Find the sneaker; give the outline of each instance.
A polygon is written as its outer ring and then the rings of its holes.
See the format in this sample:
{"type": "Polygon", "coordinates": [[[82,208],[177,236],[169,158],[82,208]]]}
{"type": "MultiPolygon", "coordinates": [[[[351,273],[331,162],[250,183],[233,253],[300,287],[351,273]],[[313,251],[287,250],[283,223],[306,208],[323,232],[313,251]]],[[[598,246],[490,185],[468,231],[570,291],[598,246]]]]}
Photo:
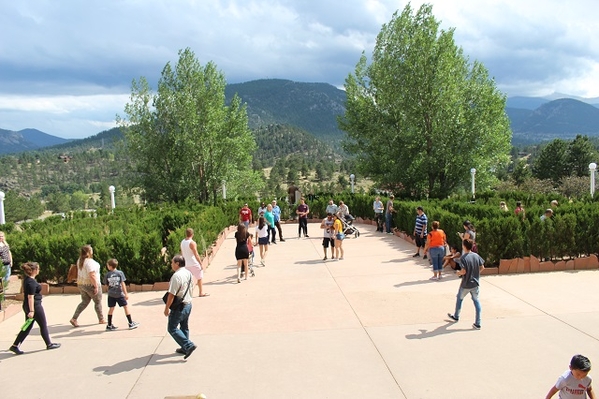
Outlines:
{"type": "Polygon", "coordinates": [[[474,323],[473,323],[472,327],[477,330],[480,330],[481,329],[481,325],[474,323]]]}
{"type": "Polygon", "coordinates": [[[18,347],[14,345],[13,345],[11,346],[10,346],[9,350],[15,354],[18,355],[24,354],[24,352],[18,347]]]}
{"type": "Polygon", "coordinates": [[[417,253],[412,256],[414,257],[420,257],[420,255],[421,254],[417,253]]]}
{"type": "Polygon", "coordinates": [[[118,327],[113,325],[107,325],[106,328],[107,331],[114,331],[118,329],[118,327]]]}
{"type": "Polygon", "coordinates": [[[177,353],[185,355],[187,352],[182,348],[178,348],[174,351],[177,353]]]}
{"type": "Polygon", "coordinates": [[[305,238],[309,238],[309,235],[305,235],[305,238]]]}
{"type": "Polygon", "coordinates": [[[428,259],[427,255],[425,255],[424,254],[423,259],[428,259]]]}
{"type": "Polygon", "coordinates": [[[52,343],[48,345],[47,346],[47,350],[57,349],[61,347],[61,344],[59,343],[52,343]]]}
{"type": "Polygon", "coordinates": [[[390,232],[385,233],[391,235],[394,233],[390,232]]]}
{"type": "Polygon", "coordinates": [[[270,242],[273,244],[277,244],[277,242],[275,241],[270,242]]]}
{"type": "Polygon", "coordinates": [[[323,260],[327,260],[328,259],[327,256],[324,256],[323,260]]]}
{"type": "Polygon", "coordinates": [[[338,260],[343,260],[344,258],[343,257],[339,257],[338,260]]]}
{"type": "Polygon", "coordinates": [[[281,238],[280,239],[281,242],[285,242],[285,239],[281,238]]]}
{"type": "Polygon", "coordinates": [[[449,313],[447,315],[451,320],[455,322],[459,321],[459,318],[456,318],[453,314],[449,313]]]}
{"type": "Polygon", "coordinates": [[[197,348],[197,346],[193,345],[192,347],[188,349],[184,357],[184,359],[187,359],[197,348]]]}
{"type": "Polygon", "coordinates": [[[130,330],[135,329],[140,325],[140,323],[133,321],[127,325],[130,330]]]}

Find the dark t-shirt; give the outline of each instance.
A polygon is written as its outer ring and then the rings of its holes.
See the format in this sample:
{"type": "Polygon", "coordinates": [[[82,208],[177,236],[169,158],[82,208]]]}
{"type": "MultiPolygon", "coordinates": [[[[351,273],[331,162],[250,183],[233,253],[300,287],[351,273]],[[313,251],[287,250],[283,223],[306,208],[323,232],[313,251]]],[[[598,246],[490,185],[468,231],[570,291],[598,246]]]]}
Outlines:
{"type": "Polygon", "coordinates": [[[120,270],[111,270],[106,273],[103,280],[103,284],[108,285],[108,296],[115,298],[119,298],[124,296],[122,289],[121,283],[127,280],[126,279],[124,273],[120,270]]]}
{"type": "Polygon", "coordinates": [[[469,252],[462,255],[460,259],[460,264],[462,268],[466,270],[466,274],[462,276],[461,287],[467,289],[474,288],[479,286],[480,272],[480,266],[484,264],[484,260],[477,254],[473,252],[469,252]]]}
{"type": "Polygon", "coordinates": [[[27,275],[23,281],[23,291],[24,295],[23,306],[24,309],[29,310],[28,295],[34,295],[34,306],[41,303],[42,299],[41,290],[41,285],[33,278],[27,275]]]}
{"type": "MultiPolygon", "coordinates": [[[[300,213],[307,212],[309,208],[308,207],[306,204],[300,204],[297,209],[297,212],[300,213]]],[[[300,216],[300,218],[307,218],[307,215],[303,215],[305,216],[300,216]]]]}

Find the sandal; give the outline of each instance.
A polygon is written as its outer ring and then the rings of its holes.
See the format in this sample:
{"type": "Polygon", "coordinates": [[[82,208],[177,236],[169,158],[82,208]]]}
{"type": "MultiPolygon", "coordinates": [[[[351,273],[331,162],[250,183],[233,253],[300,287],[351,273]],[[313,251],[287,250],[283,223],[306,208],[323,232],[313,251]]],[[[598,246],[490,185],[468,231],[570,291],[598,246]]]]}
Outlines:
{"type": "Polygon", "coordinates": [[[99,324],[106,324],[107,322],[103,319],[99,321],[99,324]]]}
{"type": "Polygon", "coordinates": [[[71,319],[70,322],[71,325],[76,328],[76,327],[80,327],[79,326],[76,319],[71,319]]]}

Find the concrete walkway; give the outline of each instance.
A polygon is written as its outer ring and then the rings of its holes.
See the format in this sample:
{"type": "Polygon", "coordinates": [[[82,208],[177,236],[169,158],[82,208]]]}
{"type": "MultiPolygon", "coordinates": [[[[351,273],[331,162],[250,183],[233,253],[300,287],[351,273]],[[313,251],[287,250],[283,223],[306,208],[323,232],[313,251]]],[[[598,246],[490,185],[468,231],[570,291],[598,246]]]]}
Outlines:
{"type": "MultiPolygon", "coordinates": [[[[482,281],[483,330],[471,329],[475,313],[470,299],[465,299],[461,320],[455,324],[448,321],[446,314],[453,311],[459,279],[448,273],[442,281],[429,281],[432,273],[426,260],[411,258],[415,248],[399,238],[375,232],[373,226],[358,225],[363,235],[344,241],[345,261],[323,261],[320,225],[309,224],[310,238],[297,238],[297,225],[284,225],[285,242],[271,246],[265,267],[256,267],[256,276],[237,285],[236,278],[233,235],[228,237],[205,275],[205,291],[212,295],[194,299],[190,327],[192,338],[199,348],[186,362],[174,351],[177,346],[167,333],[160,292],[142,292],[130,294],[133,318],[142,323],[139,329],[128,331],[122,309],[115,310],[115,323],[121,329],[108,333],[97,322],[91,305],[80,317],[81,328],[73,329],[68,322],[79,300],[77,295],[52,295],[43,299],[53,341],[63,343],[59,350],[47,351],[36,326],[21,348],[26,352],[22,357],[0,351],[2,398],[120,398],[143,399],[205,394],[208,399],[264,398],[461,398],[543,398],[576,353],[586,354],[599,369],[599,271],[583,271],[487,276],[482,281]]],[[[21,314],[0,323],[0,348],[8,348],[24,320],[21,314]]]]}

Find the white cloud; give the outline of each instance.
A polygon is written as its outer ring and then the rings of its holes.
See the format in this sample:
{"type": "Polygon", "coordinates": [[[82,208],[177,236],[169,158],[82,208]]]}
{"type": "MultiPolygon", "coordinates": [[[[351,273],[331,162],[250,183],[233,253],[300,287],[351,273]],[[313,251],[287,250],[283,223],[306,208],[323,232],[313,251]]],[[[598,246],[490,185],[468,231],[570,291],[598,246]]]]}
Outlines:
{"type": "MultiPolygon", "coordinates": [[[[52,133],[67,137],[75,133],[82,137],[97,133],[97,124],[108,124],[123,108],[122,96],[129,97],[131,80],[144,76],[154,86],[165,63],[176,62],[179,50],[190,46],[202,64],[214,61],[231,83],[263,78],[285,78],[298,81],[326,82],[339,86],[353,69],[363,50],[370,54],[381,26],[409,2],[402,0],[330,0],[326,1],[258,0],[169,1],[165,0],[103,0],[77,1],[21,0],[16,2],[0,2],[0,25],[7,40],[0,41],[0,127],[18,130],[35,121],[39,129],[46,125],[59,128],[52,133]],[[69,117],[73,122],[73,128],[68,128],[69,117]]],[[[554,0],[435,0],[410,2],[416,11],[422,3],[432,3],[434,14],[444,28],[455,27],[455,41],[470,58],[484,62],[500,88],[510,95],[532,95],[557,91],[584,96],[599,96],[599,88],[595,78],[599,69],[599,43],[596,39],[599,28],[595,20],[599,10],[599,2],[584,0],[569,2],[554,0]]]]}

